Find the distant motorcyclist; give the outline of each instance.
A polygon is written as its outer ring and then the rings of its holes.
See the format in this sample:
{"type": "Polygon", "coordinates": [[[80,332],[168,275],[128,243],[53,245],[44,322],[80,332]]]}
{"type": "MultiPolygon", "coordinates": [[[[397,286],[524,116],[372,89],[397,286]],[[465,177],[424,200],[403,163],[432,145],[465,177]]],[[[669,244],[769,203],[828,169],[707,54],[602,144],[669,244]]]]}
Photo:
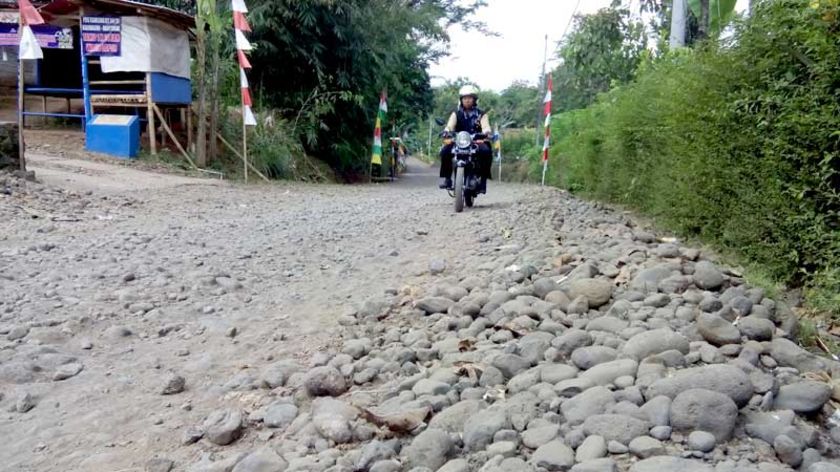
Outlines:
{"type": "MultiPolygon", "coordinates": [[[[459,90],[459,106],[450,116],[442,134],[449,137],[454,133],[465,131],[471,134],[482,133],[490,136],[492,132],[487,115],[478,108],[478,91],[474,86],[466,85],[459,90]]],[[[439,188],[448,189],[453,187],[452,178],[453,169],[452,154],[452,148],[454,142],[443,146],[440,152],[441,161],[440,178],[439,188]]],[[[481,179],[481,191],[486,191],[486,180],[490,178],[492,162],[492,152],[488,142],[479,143],[476,154],[479,162],[479,172],[481,179]]]]}

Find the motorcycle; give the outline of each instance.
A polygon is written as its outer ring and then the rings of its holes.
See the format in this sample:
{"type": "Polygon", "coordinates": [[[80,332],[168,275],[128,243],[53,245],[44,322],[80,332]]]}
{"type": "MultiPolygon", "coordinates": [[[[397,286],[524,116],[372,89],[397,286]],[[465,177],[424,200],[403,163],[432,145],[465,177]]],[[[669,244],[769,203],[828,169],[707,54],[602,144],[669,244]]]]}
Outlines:
{"type": "MultiPolygon", "coordinates": [[[[454,146],[452,146],[453,172],[453,188],[447,190],[454,199],[454,206],[455,212],[462,212],[465,205],[472,208],[479,193],[486,193],[486,189],[481,189],[481,178],[479,174],[477,153],[479,145],[488,140],[488,135],[480,133],[473,134],[463,131],[457,133],[454,137],[454,146]]],[[[452,136],[444,135],[444,145],[452,144],[452,136]]]]}

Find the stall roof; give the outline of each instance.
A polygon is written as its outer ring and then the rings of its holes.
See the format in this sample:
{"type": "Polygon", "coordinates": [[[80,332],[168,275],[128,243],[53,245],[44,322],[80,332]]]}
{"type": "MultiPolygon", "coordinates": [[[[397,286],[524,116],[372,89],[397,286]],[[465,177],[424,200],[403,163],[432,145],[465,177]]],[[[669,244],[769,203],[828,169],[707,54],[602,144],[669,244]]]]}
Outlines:
{"type": "MultiPolygon", "coordinates": [[[[98,11],[107,13],[112,12],[127,15],[134,15],[145,16],[157,19],[183,30],[188,30],[195,27],[195,22],[193,17],[185,13],[164,7],[128,0],[56,0],[44,2],[37,0],[33,2],[45,18],[45,20],[50,21],[49,17],[54,15],[58,16],[71,14],[77,12],[82,6],[89,6],[98,11]]],[[[0,0],[0,7],[5,7],[17,9],[17,0],[0,0]]]]}

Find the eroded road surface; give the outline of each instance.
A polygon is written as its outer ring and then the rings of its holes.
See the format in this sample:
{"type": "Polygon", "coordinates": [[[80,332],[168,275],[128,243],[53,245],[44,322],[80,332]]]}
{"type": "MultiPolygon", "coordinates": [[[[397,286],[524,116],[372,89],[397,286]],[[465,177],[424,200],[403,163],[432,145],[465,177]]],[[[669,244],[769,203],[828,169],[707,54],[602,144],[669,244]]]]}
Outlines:
{"type": "Polygon", "coordinates": [[[744,283],[737,273],[708,261],[702,251],[659,240],[623,215],[548,188],[494,183],[475,209],[454,215],[449,197],[436,189],[436,170],[415,161],[399,183],[357,186],[280,184],[246,186],[45,157],[31,161],[43,185],[0,176],[0,469],[11,471],[484,471],[715,471],[836,470],[840,431],[831,419],[840,390],[830,377],[838,378],[837,363],[811,355],[787,339],[792,326],[789,310],[744,283]]]}

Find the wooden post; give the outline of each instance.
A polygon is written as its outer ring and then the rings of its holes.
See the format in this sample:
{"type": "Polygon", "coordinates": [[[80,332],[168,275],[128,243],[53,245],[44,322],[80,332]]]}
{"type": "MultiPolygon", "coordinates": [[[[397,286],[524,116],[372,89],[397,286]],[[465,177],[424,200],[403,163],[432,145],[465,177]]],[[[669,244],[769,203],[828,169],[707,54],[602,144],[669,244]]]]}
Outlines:
{"type": "Polygon", "coordinates": [[[168,125],[161,110],[155,105],[152,105],[152,112],[157,113],[165,132],[169,134],[174,143],[177,148],[182,154],[191,166],[196,169],[200,169],[191,158],[187,152],[181,145],[178,141],[174,133],[168,125]]]}
{"type": "Polygon", "coordinates": [[[187,146],[189,150],[193,151],[193,141],[192,118],[192,106],[193,105],[189,104],[186,110],[186,115],[187,137],[187,146]]]}
{"type": "Polygon", "coordinates": [[[147,72],[146,79],[146,93],[147,109],[148,131],[150,143],[150,151],[153,156],[157,154],[155,123],[154,104],[152,100],[151,87],[151,74],[147,72]]]}
{"type": "MultiPolygon", "coordinates": [[[[20,56],[20,47],[18,50],[18,125],[19,153],[19,162],[20,170],[25,172],[26,170],[25,148],[24,133],[24,113],[25,101],[24,97],[25,77],[24,64],[23,60],[20,56]]],[[[23,22],[23,16],[19,14],[19,30],[22,30],[23,22]]]]}

